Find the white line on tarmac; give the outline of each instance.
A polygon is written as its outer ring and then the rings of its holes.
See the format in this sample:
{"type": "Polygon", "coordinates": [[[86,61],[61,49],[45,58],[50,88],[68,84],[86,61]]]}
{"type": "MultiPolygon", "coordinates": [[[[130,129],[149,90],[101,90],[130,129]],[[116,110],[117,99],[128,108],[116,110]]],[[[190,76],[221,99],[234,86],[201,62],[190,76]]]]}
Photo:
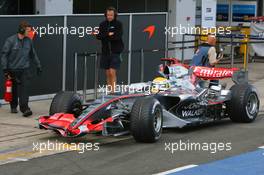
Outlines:
{"type": "Polygon", "coordinates": [[[154,175],[167,175],[168,174],[177,172],[192,168],[196,167],[199,165],[195,165],[191,164],[193,165],[188,165],[181,167],[180,167],[170,170],[156,174],[154,175]]]}
{"type": "Polygon", "coordinates": [[[20,161],[28,161],[30,159],[20,158],[15,158],[11,160],[20,161]]]}
{"type": "MultiPolygon", "coordinates": [[[[264,146],[260,146],[259,149],[264,149],[264,146]]],[[[261,154],[264,156],[264,153],[261,154]]]]}

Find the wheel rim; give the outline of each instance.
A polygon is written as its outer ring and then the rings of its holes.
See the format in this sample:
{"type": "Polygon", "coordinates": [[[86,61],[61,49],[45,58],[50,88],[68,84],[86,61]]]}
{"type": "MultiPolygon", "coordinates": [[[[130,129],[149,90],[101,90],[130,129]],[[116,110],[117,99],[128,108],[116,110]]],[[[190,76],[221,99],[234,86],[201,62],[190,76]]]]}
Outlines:
{"type": "Polygon", "coordinates": [[[251,93],[248,99],[247,103],[246,110],[249,115],[250,119],[251,118],[255,115],[253,114],[256,114],[258,110],[258,99],[256,94],[255,93],[251,93]]]}
{"type": "Polygon", "coordinates": [[[156,108],[154,115],[154,128],[157,133],[159,133],[161,129],[162,121],[162,115],[161,110],[156,108]]]}

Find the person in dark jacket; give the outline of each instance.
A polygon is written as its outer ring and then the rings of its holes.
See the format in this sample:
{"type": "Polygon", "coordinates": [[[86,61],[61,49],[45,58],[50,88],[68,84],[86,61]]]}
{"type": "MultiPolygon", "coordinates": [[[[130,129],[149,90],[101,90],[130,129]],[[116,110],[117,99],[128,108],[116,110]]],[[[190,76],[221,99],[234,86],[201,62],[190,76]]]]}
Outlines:
{"type": "Polygon", "coordinates": [[[105,12],[105,16],[106,20],[100,23],[99,29],[99,33],[97,35],[97,39],[101,40],[102,46],[102,54],[100,62],[100,66],[101,68],[106,70],[107,85],[111,88],[110,90],[113,94],[115,91],[115,87],[117,79],[116,76],[116,70],[120,69],[121,59],[121,54],[123,50],[124,46],[122,39],[123,31],[122,24],[121,22],[117,20],[117,13],[116,9],[112,7],[108,7],[105,12]]]}
{"type": "Polygon", "coordinates": [[[198,66],[213,67],[222,59],[217,59],[217,55],[215,46],[216,44],[216,39],[215,35],[209,34],[206,42],[202,44],[201,44],[192,59],[191,67],[192,66],[198,66]]]}
{"type": "Polygon", "coordinates": [[[13,98],[10,104],[11,109],[11,113],[17,113],[17,107],[19,102],[20,111],[23,113],[24,118],[32,115],[32,112],[28,105],[29,96],[27,92],[29,79],[30,76],[29,69],[31,66],[31,61],[35,63],[37,67],[37,73],[40,74],[42,70],[41,69],[41,65],[38,57],[33,46],[32,40],[28,37],[28,33],[32,30],[31,26],[25,21],[23,21],[19,24],[18,33],[7,38],[2,49],[1,63],[4,74],[6,78],[10,78],[13,82],[12,93],[13,98]]]}
{"type": "MultiPolygon", "coordinates": [[[[215,65],[219,63],[223,57],[223,55],[217,56],[215,45],[216,45],[216,36],[212,34],[208,34],[207,41],[199,46],[199,47],[192,59],[191,66],[198,66],[211,67],[215,67],[215,65]]],[[[219,80],[211,80],[209,86],[216,85],[220,84],[219,83],[219,80]]]]}

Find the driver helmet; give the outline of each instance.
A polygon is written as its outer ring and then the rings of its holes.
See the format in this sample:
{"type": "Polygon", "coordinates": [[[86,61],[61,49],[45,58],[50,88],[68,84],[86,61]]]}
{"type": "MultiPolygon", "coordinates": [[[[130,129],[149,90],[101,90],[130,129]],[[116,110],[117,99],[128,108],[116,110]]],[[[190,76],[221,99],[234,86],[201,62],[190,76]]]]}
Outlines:
{"type": "Polygon", "coordinates": [[[171,86],[168,79],[167,79],[163,77],[158,77],[156,78],[152,81],[151,90],[152,93],[158,93],[159,91],[163,91],[168,90],[171,86]]]}

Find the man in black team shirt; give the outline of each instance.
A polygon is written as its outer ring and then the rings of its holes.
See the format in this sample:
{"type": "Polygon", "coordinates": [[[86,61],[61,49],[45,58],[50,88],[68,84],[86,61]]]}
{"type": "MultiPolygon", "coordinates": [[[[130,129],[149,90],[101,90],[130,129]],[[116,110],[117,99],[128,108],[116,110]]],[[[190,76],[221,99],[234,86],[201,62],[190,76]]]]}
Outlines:
{"type": "Polygon", "coordinates": [[[121,52],[123,51],[124,45],[122,39],[123,30],[121,22],[117,20],[117,13],[116,9],[112,7],[108,7],[105,12],[105,21],[101,22],[99,28],[99,32],[97,35],[97,39],[101,40],[102,46],[102,54],[100,62],[100,68],[105,69],[106,71],[107,83],[108,87],[111,87],[111,93],[115,93],[115,87],[117,78],[116,77],[116,70],[120,68],[121,60],[121,52]]]}
{"type": "Polygon", "coordinates": [[[40,61],[36,53],[31,40],[29,37],[29,32],[31,31],[31,27],[26,21],[22,21],[19,26],[17,33],[7,38],[1,52],[1,63],[4,74],[6,78],[11,78],[13,81],[12,92],[13,98],[10,104],[11,109],[11,113],[17,113],[17,106],[20,105],[20,110],[23,114],[24,118],[32,115],[32,112],[28,105],[29,96],[27,91],[30,80],[29,80],[31,76],[30,69],[32,66],[31,62],[35,63],[37,70],[39,76],[42,71],[40,61]]]}

